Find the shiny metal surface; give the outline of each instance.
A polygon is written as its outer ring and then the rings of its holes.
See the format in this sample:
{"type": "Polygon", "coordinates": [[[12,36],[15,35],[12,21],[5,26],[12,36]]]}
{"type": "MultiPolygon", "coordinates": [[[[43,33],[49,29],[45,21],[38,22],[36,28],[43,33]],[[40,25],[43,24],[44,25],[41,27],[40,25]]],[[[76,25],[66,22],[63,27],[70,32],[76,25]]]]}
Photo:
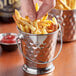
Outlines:
{"type": "Polygon", "coordinates": [[[49,19],[53,18],[51,17],[56,17],[58,22],[62,27],[63,37],[63,41],[66,42],[72,41],[76,40],[76,10],[63,10],[53,9],[53,10],[49,12],[49,19]]]}
{"type": "Polygon", "coordinates": [[[38,75],[36,74],[40,75],[45,74],[52,72],[54,72],[52,71],[56,68],[55,67],[52,63],[49,67],[43,68],[38,68],[34,69],[30,68],[25,64],[24,63],[23,69],[24,71],[30,74],[38,75]]]}
{"type": "MultiPolygon", "coordinates": [[[[18,46],[20,50],[21,50],[24,57],[24,62],[25,64],[28,68],[24,70],[27,72],[27,69],[31,68],[32,70],[36,69],[34,70],[39,71],[38,69],[46,68],[50,66],[52,63],[52,61],[56,59],[60,53],[61,52],[62,44],[62,38],[61,41],[61,47],[56,57],[54,57],[55,50],[57,41],[58,34],[60,30],[61,27],[58,27],[60,28],[56,31],[52,33],[42,35],[40,34],[41,35],[34,34],[30,34],[22,32],[18,27],[18,29],[20,33],[18,39],[17,38],[17,42],[19,38],[21,41],[21,48],[19,44],[18,46]]],[[[53,67],[54,69],[54,65],[51,69],[50,67],[51,71],[53,69],[54,71],[53,67]]],[[[46,69],[48,70],[48,74],[50,70],[46,69]]],[[[46,73],[45,70],[43,74],[46,73]]],[[[34,74],[37,72],[33,73],[34,74]]],[[[38,74],[40,74],[39,72],[38,74]]]]}

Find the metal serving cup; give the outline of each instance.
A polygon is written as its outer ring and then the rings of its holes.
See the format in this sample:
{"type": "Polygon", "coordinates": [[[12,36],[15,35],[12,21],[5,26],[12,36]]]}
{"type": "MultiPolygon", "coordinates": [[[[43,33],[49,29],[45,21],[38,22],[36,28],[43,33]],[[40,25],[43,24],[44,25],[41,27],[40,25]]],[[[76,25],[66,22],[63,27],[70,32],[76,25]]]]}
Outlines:
{"type": "Polygon", "coordinates": [[[56,46],[58,34],[59,30],[61,33],[61,26],[58,27],[60,28],[56,31],[52,33],[46,34],[38,34],[40,35],[36,34],[31,34],[23,32],[17,27],[18,31],[19,29],[20,34],[18,36],[17,40],[16,40],[20,51],[21,51],[24,57],[24,63],[23,70],[28,73],[33,74],[43,74],[47,73],[52,72],[55,68],[52,62],[52,61],[56,59],[60,53],[62,48],[62,32],[61,35],[61,46],[59,51],[55,57],[54,56],[56,46]],[[18,44],[18,40],[21,40],[21,44],[18,44]]]}
{"type": "Polygon", "coordinates": [[[49,19],[53,18],[51,17],[56,17],[58,21],[58,23],[62,26],[63,38],[63,42],[68,42],[76,40],[76,10],[62,10],[56,9],[52,9],[49,13],[49,19]]]}

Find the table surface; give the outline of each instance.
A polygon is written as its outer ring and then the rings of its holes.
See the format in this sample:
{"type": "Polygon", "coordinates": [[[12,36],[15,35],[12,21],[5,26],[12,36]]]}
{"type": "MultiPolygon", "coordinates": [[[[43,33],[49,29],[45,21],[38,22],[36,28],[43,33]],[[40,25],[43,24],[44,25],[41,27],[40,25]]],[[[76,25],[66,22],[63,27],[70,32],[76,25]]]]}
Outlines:
{"type": "MultiPolygon", "coordinates": [[[[55,66],[55,70],[51,73],[43,75],[37,75],[39,76],[76,76],[76,41],[73,42],[68,43],[64,43],[63,45],[63,47],[62,51],[57,59],[53,62],[55,66]]],[[[24,65],[23,57],[19,50],[18,49],[14,51],[10,52],[8,52],[1,50],[1,47],[0,50],[0,76],[36,76],[36,75],[32,75],[25,73],[22,69],[23,63],[24,65]]],[[[16,28],[16,24],[12,23],[13,24],[0,24],[0,33],[12,32],[15,33],[15,32],[18,33],[17,29],[16,28]]]]}

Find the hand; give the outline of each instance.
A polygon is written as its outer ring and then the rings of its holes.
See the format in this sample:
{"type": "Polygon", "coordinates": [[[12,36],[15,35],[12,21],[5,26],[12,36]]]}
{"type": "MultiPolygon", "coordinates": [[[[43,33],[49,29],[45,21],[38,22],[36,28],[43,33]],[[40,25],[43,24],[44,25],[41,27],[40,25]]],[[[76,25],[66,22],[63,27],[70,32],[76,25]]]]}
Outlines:
{"type": "Polygon", "coordinates": [[[39,19],[43,16],[49,11],[53,8],[55,7],[56,1],[57,0],[40,0],[44,2],[43,3],[38,12],[37,13],[37,19],[39,19]]]}

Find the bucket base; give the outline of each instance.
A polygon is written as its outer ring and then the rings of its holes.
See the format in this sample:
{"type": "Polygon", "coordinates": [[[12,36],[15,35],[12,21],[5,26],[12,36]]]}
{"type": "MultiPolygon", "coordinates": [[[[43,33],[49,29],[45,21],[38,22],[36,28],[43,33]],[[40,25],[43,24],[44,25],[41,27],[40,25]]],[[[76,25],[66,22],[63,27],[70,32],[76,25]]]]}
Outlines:
{"type": "Polygon", "coordinates": [[[52,63],[48,68],[43,68],[39,69],[41,68],[34,69],[27,67],[24,63],[23,69],[24,71],[30,74],[38,75],[43,74],[49,73],[53,71],[54,71],[55,67],[52,63]]]}

